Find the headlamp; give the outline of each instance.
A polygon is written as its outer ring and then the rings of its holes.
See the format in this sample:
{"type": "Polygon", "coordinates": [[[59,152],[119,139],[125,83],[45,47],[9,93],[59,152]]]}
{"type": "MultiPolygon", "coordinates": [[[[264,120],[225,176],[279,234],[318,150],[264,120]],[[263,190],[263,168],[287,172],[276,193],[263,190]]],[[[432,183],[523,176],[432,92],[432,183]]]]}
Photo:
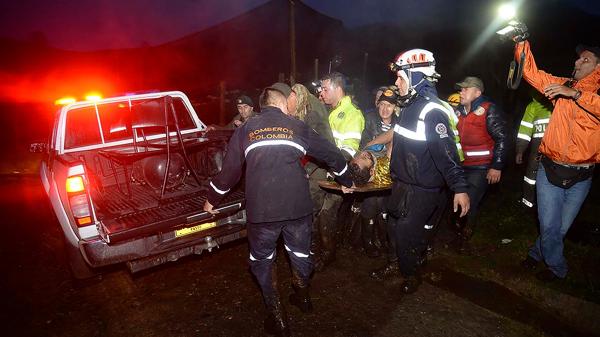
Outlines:
{"type": "Polygon", "coordinates": [[[311,84],[313,87],[316,94],[319,95],[323,90],[323,88],[320,82],[311,82],[311,84]]]}

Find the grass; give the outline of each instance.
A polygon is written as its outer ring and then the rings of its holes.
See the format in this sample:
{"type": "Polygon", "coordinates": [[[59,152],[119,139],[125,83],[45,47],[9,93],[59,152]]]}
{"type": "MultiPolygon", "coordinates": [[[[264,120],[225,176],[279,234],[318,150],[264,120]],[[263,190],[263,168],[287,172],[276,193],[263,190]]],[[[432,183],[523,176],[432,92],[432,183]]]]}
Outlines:
{"type": "Polygon", "coordinates": [[[519,270],[518,264],[526,255],[529,248],[534,242],[538,234],[537,217],[533,210],[529,209],[518,203],[520,196],[520,182],[518,173],[513,173],[513,177],[509,177],[499,186],[491,187],[482,204],[478,226],[472,241],[475,253],[467,256],[456,255],[448,251],[448,258],[457,269],[471,276],[504,281],[519,281],[521,289],[526,289],[534,297],[543,293],[546,288],[585,300],[600,304],[600,273],[597,266],[600,262],[600,247],[585,243],[586,229],[583,224],[593,221],[596,217],[595,207],[600,199],[596,190],[591,191],[565,242],[565,256],[569,264],[570,270],[566,279],[548,284],[541,283],[531,275],[519,270]],[[502,244],[502,239],[510,239],[509,243],[502,244]]]}

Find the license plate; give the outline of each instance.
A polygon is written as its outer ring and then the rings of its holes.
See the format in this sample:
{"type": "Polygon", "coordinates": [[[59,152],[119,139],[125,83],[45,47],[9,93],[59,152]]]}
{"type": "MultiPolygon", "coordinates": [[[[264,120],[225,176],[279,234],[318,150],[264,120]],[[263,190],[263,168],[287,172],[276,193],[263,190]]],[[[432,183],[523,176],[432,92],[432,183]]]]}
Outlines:
{"type": "Polygon", "coordinates": [[[206,223],[186,228],[178,230],[175,231],[175,237],[180,237],[192,234],[211,228],[216,227],[216,222],[209,222],[211,223],[206,223]]]}

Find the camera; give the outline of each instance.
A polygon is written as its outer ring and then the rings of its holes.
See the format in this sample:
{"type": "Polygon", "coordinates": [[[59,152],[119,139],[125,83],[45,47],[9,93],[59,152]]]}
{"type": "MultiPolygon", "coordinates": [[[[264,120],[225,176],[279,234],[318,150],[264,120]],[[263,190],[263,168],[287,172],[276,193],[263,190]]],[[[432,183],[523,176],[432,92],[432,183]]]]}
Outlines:
{"type": "Polygon", "coordinates": [[[511,40],[515,42],[521,42],[526,40],[530,35],[528,31],[527,26],[523,23],[515,20],[511,20],[507,25],[507,26],[497,31],[496,34],[500,35],[500,38],[504,40],[511,40]]]}

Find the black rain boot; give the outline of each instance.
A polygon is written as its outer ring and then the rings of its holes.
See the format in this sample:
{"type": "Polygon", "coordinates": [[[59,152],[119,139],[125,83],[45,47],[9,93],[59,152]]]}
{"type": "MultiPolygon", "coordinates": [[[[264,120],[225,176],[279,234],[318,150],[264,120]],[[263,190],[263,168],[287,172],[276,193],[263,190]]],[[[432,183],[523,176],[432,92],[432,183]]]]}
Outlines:
{"type": "Polygon", "coordinates": [[[302,287],[293,285],[294,293],[289,295],[289,300],[291,304],[297,307],[304,313],[309,313],[313,311],[313,307],[309,293],[309,287],[307,286],[302,287]]]}
{"type": "Polygon", "coordinates": [[[405,279],[401,286],[401,291],[406,294],[411,294],[417,291],[419,287],[422,282],[420,275],[417,274],[406,277],[405,279]]]}
{"type": "Polygon", "coordinates": [[[367,219],[361,218],[361,222],[363,243],[364,248],[367,256],[373,258],[381,256],[378,249],[374,243],[374,231],[375,227],[373,219],[367,219]]]}
{"type": "Polygon", "coordinates": [[[319,231],[321,242],[321,250],[315,262],[315,271],[321,271],[327,266],[335,261],[336,249],[336,234],[335,211],[327,210],[325,213],[320,215],[319,224],[319,231]]]}
{"type": "Polygon", "coordinates": [[[352,219],[352,223],[350,231],[349,243],[351,248],[356,251],[360,251],[361,250],[363,246],[362,237],[362,232],[361,217],[359,216],[353,216],[352,219]]]}
{"type": "Polygon", "coordinates": [[[275,335],[277,337],[287,337],[291,336],[287,315],[281,302],[278,295],[272,295],[264,298],[267,311],[267,316],[264,322],[264,326],[265,332],[271,335],[275,335]]]}

